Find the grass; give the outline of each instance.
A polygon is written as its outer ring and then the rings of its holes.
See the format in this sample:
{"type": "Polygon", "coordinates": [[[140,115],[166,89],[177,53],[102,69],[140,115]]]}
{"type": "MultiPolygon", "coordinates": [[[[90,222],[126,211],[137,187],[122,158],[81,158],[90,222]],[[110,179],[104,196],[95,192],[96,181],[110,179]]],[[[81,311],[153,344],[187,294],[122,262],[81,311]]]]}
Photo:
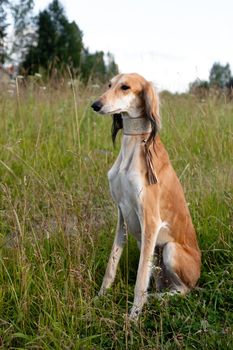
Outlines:
{"type": "Polygon", "coordinates": [[[90,86],[84,88],[77,83],[69,87],[65,82],[55,87],[49,85],[44,87],[38,82],[33,82],[26,87],[18,81],[18,93],[11,96],[4,89],[0,93],[0,174],[1,182],[0,223],[0,349],[199,349],[233,349],[233,283],[232,222],[233,176],[232,158],[233,150],[233,103],[213,96],[201,101],[190,95],[161,95],[163,127],[161,136],[169,152],[171,160],[183,184],[202,250],[202,272],[198,288],[185,297],[166,298],[161,301],[150,298],[137,324],[129,324],[124,316],[131,306],[139,254],[134,241],[130,236],[122,259],[114,286],[105,297],[95,298],[102,280],[114,235],[116,222],[116,211],[109,194],[106,174],[119,151],[120,139],[114,150],[110,140],[111,119],[94,115],[89,108],[90,103],[99,92],[97,88],[90,86]]]}

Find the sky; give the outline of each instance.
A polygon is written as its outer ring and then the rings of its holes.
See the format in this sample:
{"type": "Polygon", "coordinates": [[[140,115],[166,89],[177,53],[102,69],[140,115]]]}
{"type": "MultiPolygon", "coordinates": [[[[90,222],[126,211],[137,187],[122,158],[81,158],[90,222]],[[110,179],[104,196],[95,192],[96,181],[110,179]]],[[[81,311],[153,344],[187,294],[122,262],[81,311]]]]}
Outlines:
{"type": "MultiPolygon", "coordinates": [[[[197,79],[208,80],[210,70],[214,62],[219,62],[224,65],[229,62],[233,75],[233,0],[107,0],[60,0],[70,21],[74,20],[83,32],[84,45],[92,52],[99,50],[106,52],[110,51],[114,56],[120,72],[125,73],[137,72],[149,80],[154,82],[159,90],[167,89],[173,92],[180,92],[187,91],[189,83],[197,79]]],[[[35,0],[35,11],[43,10],[51,0],[35,0]]]]}

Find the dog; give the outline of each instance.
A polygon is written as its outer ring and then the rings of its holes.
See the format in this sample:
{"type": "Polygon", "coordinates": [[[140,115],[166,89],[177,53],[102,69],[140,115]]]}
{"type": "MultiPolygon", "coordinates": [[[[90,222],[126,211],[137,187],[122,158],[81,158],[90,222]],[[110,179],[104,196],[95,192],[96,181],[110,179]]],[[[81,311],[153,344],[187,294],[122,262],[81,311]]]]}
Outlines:
{"type": "Polygon", "coordinates": [[[136,238],[140,252],[140,256],[134,293],[134,301],[129,315],[130,319],[137,319],[147,299],[147,292],[153,268],[157,264],[156,288],[159,293],[167,292],[171,294],[178,293],[185,294],[195,286],[200,276],[201,256],[193,224],[181,184],[172,166],[167,152],[158,134],[161,126],[161,121],[159,111],[159,97],[152,84],[136,73],[130,74],[120,74],[111,79],[108,90],[96,101],[91,106],[95,112],[104,115],[112,115],[113,119],[112,130],[112,138],[114,143],[118,131],[123,128],[123,134],[120,152],[114,164],[108,173],[111,194],[118,208],[118,220],[114,242],[99,295],[103,295],[112,285],[128,231],[136,238]]]}

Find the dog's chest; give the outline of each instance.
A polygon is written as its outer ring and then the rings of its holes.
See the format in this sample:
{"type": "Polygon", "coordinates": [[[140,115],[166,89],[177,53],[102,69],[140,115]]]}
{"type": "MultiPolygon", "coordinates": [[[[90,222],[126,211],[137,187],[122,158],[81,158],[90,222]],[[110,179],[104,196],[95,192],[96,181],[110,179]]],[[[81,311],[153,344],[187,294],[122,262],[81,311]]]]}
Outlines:
{"type": "Polygon", "coordinates": [[[112,178],[110,169],[109,176],[109,183],[112,196],[114,200],[117,204],[127,204],[130,206],[138,206],[141,201],[142,192],[143,188],[143,182],[140,173],[136,171],[128,171],[124,169],[120,169],[112,178]]]}
{"type": "Polygon", "coordinates": [[[121,153],[115,163],[108,173],[108,177],[109,181],[111,194],[113,198],[116,203],[120,208],[125,221],[129,229],[133,234],[138,235],[140,232],[140,224],[139,219],[142,211],[141,208],[142,204],[143,188],[144,183],[142,173],[140,169],[139,155],[137,150],[133,152],[128,152],[125,158],[121,153]]]}

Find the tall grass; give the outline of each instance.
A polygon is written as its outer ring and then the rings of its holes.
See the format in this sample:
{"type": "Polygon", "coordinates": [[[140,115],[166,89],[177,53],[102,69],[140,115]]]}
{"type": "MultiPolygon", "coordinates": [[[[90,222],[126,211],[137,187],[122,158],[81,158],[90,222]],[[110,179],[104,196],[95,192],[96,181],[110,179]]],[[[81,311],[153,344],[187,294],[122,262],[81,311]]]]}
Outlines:
{"type": "Polygon", "coordinates": [[[121,262],[114,286],[105,297],[95,298],[103,277],[115,230],[116,220],[116,211],[109,194],[106,174],[119,151],[120,139],[114,150],[110,140],[111,118],[93,115],[89,107],[90,103],[99,92],[97,88],[90,85],[85,88],[78,83],[42,86],[35,82],[25,86],[19,82],[17,93],[12,96],[5,90],[0,91],[0,176],[1,180],[0,225],[0,348],[7,349],[232,349],[233,345],[232,225],[233,169],[232,165],[233,143],[233,104],[223,98],[210,97],[201,101],[190,95],[173,95],[165,94],[161,96],[163,125],[161,136],[169,152],[171,160],[183,184],[202,250],[202,273],[198,288],[185,297],[166,298],[161,301],[151,298],[145,308],[137,324],[129,324],[124,315],[131,306],[139,253],[134,241],[130,237],[121,262]]]}

